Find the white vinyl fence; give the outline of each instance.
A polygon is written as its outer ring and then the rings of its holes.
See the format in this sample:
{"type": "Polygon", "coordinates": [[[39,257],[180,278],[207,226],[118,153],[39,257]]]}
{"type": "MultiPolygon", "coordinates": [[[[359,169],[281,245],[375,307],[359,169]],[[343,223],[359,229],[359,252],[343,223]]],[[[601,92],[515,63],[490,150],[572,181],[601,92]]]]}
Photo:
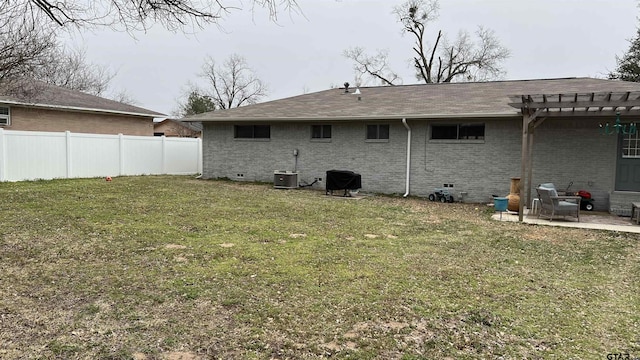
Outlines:
{"type": "Polygon", "coordinates": [[[79,133],[59,132],[10,131],[0,128],[0,181],[14,181],[62,178],[83,178],[109,176],[170,174],[175,175],[197,174],[202,172],[202,140],[193,138],[174,138],[142,136],[89,134],[79,133]]]}

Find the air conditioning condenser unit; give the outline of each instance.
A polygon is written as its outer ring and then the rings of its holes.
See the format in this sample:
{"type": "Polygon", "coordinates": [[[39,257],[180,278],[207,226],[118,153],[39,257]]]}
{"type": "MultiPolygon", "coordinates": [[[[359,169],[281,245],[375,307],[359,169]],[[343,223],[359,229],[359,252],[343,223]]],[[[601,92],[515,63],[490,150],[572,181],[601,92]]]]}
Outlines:
{"type": "Polygon", "coordinates": [[[298,172],[278,171],[274,171],[274,188],[279,189],[294,189],[298,188],[298,172]]]}

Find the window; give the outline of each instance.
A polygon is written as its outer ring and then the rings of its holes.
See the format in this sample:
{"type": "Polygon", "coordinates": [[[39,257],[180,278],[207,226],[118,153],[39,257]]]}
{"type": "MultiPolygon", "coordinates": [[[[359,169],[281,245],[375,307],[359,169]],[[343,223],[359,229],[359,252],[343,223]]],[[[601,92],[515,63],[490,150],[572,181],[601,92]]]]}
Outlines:
{"type": "Polygon", "coordinates": [[[0,107],[0,126],[6,126],[10,125],[10,112],[8,107],[0,107]]]}
{"type": "Polygon", "coordinates": [[[640,158],[640,139],[638,130],[633,134],[623,135],[622,142],[622,158],[640,158]]]}
{"type": "Polygon", "coordinates": [[[270,139],[270,125],[234,125],[234,138],[239,139],[270,139]]]}
{"type": "Polygon", "coordinates": [[[366,130],[366,140],[389,140],[389,124],[379,124],[377,125],[367,125],[366,130]]]}
{"type": "Polygon", "coordinates": [[[311,138],[314,139],[331,139],[331,125],[312,125],[311,128],[311,138]]]}
{"type": "Polygon", "coordinates": [[[438,140],[483,140],[484,136],[485,124],[447,124],[445,125],[432,125],[431,130],[431,139],[438,140]]]}

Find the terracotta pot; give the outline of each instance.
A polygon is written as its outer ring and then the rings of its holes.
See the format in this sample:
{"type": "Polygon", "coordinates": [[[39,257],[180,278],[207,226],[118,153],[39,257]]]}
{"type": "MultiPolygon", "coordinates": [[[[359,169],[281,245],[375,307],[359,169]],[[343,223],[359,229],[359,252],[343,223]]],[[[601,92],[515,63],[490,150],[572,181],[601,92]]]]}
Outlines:
{"type": "Polygon", "coordinates": [[[517,212],[519,211],[520,195],[520,177],[515,177],[511,179],[510,193],[507,197],[508,201],[508,205],[507,207],[509,211],[517,212]]]}

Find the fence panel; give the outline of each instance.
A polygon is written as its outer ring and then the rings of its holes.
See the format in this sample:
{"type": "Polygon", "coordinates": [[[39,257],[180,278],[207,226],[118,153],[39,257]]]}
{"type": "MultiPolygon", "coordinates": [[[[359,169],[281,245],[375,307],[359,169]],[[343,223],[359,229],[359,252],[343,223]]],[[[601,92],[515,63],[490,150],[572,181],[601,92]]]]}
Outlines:
{"type": "Polygon", "coordinates": [[[162,145],[163,141],[162,137],[128,136],[123,137],[123,144],[122,148],[123,154],[123,158],[122,175],[138,175],[163,174],[162,157],[163,150],[162,145]]]}
{"type": "Polygon", "coordinates": [[[200,164],[201,160],[200,153],[201,141],[188,141],[192,139],[182,138],[166,138],[165,147],[165,172],[169,174],[188,174],[193,173],[193,168],[197,169],[201,172],[200,164]],[[194,153],[197,156],[193,156],[194,153]]]}
{"type": "Polygon", "coordinates": [[[13,181],[43,179],[62,178],[67,177],[66,148],[66,138],[64,133],[51,134],[47,136],[40,136],[40,134],[27,131],[15,131],[5,137],[5,153],[9,153],[4,162],[5,176],[4,180],[13,181]]]}
{"type": "Polygon", "coordinates": [[[0,128],[0,181],[15,181],[41,179],[90,177],[127,175],[192,174],[200,173],[202,168],[202,141],[198,139],[91,134],[62,133],[6,130],[0,128]]]}
{"type": "Polygon", "coordinates": [[[70,177],[78,177],[83,178],[105,176],[113,176],[120,174],[119,161],[119,137],[115,135],[77,134],[71,135],[71,161],[72,167],[70,177]]]}

